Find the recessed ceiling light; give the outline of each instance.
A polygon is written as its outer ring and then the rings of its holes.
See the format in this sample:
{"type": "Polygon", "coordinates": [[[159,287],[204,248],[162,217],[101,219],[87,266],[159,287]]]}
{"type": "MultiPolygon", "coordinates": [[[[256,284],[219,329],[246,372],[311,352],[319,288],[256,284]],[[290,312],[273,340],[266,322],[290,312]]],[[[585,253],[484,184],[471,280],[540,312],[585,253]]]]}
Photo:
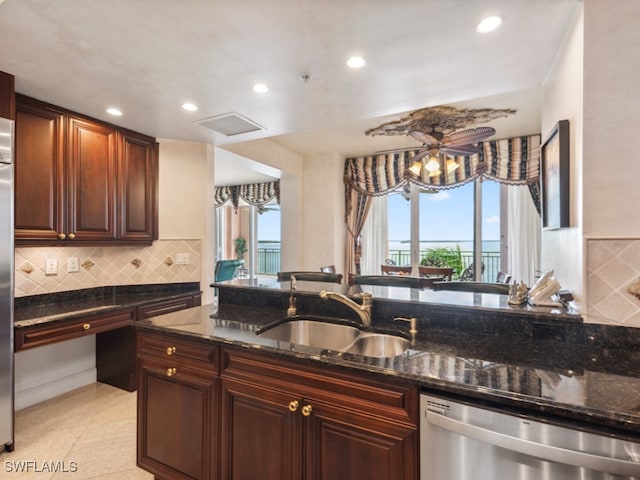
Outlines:
{"type": "Polygon", "coordinates": [[[496,29],[501,25],[502,21],[501,17],[495,16],[490,16],[485,18],[477,25],[476,30],[479,33],[487,33],[492,31],[496,29]]]}
{"type": "Polygon", "coordinates": [[[187,102],[182,104],[182,108],[187,111],[193,112],[198,110],[198,108],[195,104],[187,102]]]}
{"type": "Polygon", "coordinates": [[[258,83],[253,86],[253,90],[257,93],[263,94],[264,93],[268,92],[269,89],[268,88],[265,84],[259,83],[258,83]]]}
{"type": "Polygon", "coordinates": [[[123,112],[117,108],[111,107],[106,109],[107,113],[114,116],[122,116],[123,112]]]}
{"type": "Polygon", "coordinates": [[[359,56],[353,56],[347,60],[347,65],[351,68],[362,68],[366,64],[365,60],[361,57],[359,56]]]}

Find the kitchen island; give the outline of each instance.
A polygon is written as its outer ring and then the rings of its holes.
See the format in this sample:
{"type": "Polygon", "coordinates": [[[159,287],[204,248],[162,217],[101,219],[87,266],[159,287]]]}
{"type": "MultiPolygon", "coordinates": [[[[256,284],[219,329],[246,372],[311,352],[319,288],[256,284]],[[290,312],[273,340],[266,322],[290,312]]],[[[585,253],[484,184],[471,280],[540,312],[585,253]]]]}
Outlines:
{"type": "MultiPolygon", "coordinates": [[[[249,478],[253,468],[274,469],[260,478],[301,478],[318,478],[329,471],[341,478],[417,478],[418,393],[436,393],[471,403],[626,440],[640,440],[640,359],[634,334],[612,327],[584,325],[579,315],[550,309],[511,308],[501,296],[453,292],[438,298],[435,292],[402,290],[399,299],[391,289],[374,291],[373,326],[406,331],[409,326],[392,321],[396,315],[417,317],[418,333],[412,345],[401,355],[389,358],[373,358],[282,342],[256,335],[257,330],[285,316],[289,293],[289,283],[266,280],[239,280],[219,285],[219,306],[207,305],[138,322],[138,379],[142,386],[139,398],[138,463],[160,478],[180,478],[186,468],[190,478],[249,478]],[[334,459],[331,444],[360,457],[374,458],[363,476],[355,476],[347,462],[344,470],[331,470],[334,459]],[[161,439],[167,424],[191,442],[191,451],[170,450],[161,439]],[[271,455],[246,464],[246,454],[264,451],[271,455]],[[174,420],[167,420],[163,412],[172,404],[174,420]],[[190,419],[192,429],[186,428],[183,415],[190,419]]],[[[328,287],[351,295],[346,286],[298,282],[297,313],[347,317],[354,313],[339,303],[320,300],[317,291],[328,287]]]]}

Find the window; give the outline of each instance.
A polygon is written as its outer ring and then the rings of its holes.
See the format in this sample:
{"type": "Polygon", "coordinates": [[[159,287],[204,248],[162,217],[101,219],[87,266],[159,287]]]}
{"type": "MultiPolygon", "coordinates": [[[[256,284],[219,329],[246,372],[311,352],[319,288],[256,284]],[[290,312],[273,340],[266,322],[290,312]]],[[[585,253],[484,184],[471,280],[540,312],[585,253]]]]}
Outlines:
{"type": "Polygon", "coordinates": [[[281,217],[280,206],[275,203],[258,207],[254,207],[257,213],[257,257],[256,274],[276,274],[280,269],[281,235],[281,217]]]}
{"type": "Polygon", "coordinates": [[[398,265],[413,265],[422,264],[438,266],[450,266],[454,268],[455,276],[459,277],[471,264],[475,264],[475,248],[479,248],[479,256],[484,267],[482,277],[482,281],[493,282],[501,269],[500,244],[500,184],[489,181],[476,181],[452,189],[436,191],[419,190],[417,186],[411,186],[411,192],[388,195],[388,257],[398,265]],[[476,192],[481,192],[480,200],[476,201],[476,192]]]}

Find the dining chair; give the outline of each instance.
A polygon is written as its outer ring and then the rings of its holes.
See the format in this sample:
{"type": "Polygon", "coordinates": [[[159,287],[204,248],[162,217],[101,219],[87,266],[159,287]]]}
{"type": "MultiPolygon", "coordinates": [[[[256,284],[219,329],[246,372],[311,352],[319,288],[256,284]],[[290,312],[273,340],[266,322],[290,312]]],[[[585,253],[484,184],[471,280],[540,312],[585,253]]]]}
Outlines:
{"type": "Polygon", "coordinates": [[[432,285],[433,290],[462,291],[467,292],[500,294],[509,295],[509,285],[507,284],[494,283],[470,281],[443,281],[441,282],[434,282],[432,285]]]}
{"type": "Polygon", "coordinates": [[[277,280],[281,282],[286,281],[290,281],[292,274],[296,279],[296,280],[320,282],[338,283],[338,284],[342,283],[343,274],[340,274],[327,272],[307,271],[287,271],[285,272],[277,272],[277,280]]]}
{"type": "Polygon", "coordinates": [[[391,265],[381,264],[381,271],[383,275],[410,275],[412,270],[412,266],[408,265],[409,266],[403,266],[391,265]]]}
{"type": "Polygon", "coordinates": [[[450,267],[444,267],[422,266],[422,265],[418,267],[419,271],[419,275],[425,277],[439,277],[445,280],[451,281],[454,269],[450,267]]]}
{"type": "Polygon", "coordinates": [[[349,285],[364,285],[381,286],[402,287],[423,289],[431,286],[435,279],[405,275],[350,275],[349,280],[349,285]]]}
{"type": "Polygon", "coordinates": [[[320,267],[320,271],[326,273],[336,273],[336,270],[335,265],[328,265],[326,266],[320,267]]]}
{"type": "Polygon", "coordinates": [[[504,272],[501,271],[497,273],[496,283],[509,284],[511,281],[511,275],[508,274],[504,272]]]}

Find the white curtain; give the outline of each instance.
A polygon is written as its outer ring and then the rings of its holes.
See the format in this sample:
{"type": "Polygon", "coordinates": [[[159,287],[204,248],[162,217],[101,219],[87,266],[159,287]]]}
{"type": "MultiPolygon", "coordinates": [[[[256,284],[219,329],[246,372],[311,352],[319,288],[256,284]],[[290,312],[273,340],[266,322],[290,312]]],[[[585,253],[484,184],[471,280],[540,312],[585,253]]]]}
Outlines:
{"type": "Polygon", "coordinates": [[[362,240],[361,274],[366,275],[381,275],[380,265],[383,264],[388,255],[388,216],[387,195],[379,196],[373,197],[370,211],[367,217],[361,234],[362,240]]]}
{"type": "Polygon", "coordinates": [[[507,251],[508,261],[508,273],[512,275],[512,280],[517,282],[524,281],[529,287],[535,283],[535,276],[540,264],[541,222],[532,200],[531,195],[527,186],[510,186],[506,189],[508,193],[507,204],[507,217],[508,239],[507,251]]]}

